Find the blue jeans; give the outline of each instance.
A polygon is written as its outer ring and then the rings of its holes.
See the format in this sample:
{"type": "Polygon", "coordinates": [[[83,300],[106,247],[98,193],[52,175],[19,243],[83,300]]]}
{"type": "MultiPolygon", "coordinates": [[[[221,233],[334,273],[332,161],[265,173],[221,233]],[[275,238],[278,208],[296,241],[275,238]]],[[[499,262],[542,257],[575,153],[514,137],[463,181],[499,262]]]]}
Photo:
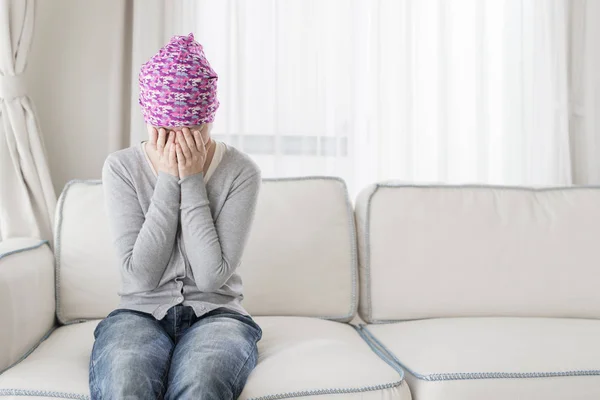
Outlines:
{"type": "Polygon", "coordinates": [[[237,399],[257,361],[258,356],[257,343],[262,337],[262,331],[252,318],[224,308],[216,309],[198,318],[190,306],[177,305],[170,308],[163,320],[156,320],[151,314],[125,309],[116,309],[100,322],[94,332],[95,339],[90,362],[89,375],[91,399],[224,399],[237,399]]]}

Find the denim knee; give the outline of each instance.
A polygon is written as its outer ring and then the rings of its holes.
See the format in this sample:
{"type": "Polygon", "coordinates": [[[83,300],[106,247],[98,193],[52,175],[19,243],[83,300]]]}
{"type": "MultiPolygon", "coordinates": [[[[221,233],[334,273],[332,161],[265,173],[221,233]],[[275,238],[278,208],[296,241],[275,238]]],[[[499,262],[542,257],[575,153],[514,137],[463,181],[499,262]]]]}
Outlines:
{"type": "Polygon", "coordinates": [[[95,340],[90,361],[90,390],[92,399],[135,398],[143,399],[160,397],[165,391],[169,362],[174,345],[170,338],[155,320],[132,312],[121,312],[111,314],[101,322],[94,331],[95,340]]]}
{"type": "Polygon", "coordinates": [[[244,319],[230,318],[225,314],[219,314],[197,322],[187,330],[178,343],[174,351],[171,362],[166,399],[186,398],[203,399],[236,399],[241,393],[249,375],[256,365],[258,357],[257,343],[260,339],[262,332],[255,323],[249,323],[244,319]]]}

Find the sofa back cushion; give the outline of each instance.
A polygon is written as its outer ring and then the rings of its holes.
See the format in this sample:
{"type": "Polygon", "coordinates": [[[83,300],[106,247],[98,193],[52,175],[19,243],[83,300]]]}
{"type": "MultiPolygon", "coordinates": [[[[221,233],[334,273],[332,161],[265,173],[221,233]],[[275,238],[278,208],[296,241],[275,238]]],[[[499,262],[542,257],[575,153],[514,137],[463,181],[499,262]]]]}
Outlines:
{"type": "Polygon", "coordinates": [[[358,234],[361,286],[360,315],[369,322],[378,322],[436,317],[492,316],[524,316],[600,318],[600,292],[598,288],[600,221],[600,188],[572,188],[538,189],[465,186],[405,186],[388,183],[369,186],[361,192],[356,202],[356,218],[358,234]]]}
{"type": "MultiPolygon", "coordinates": [[[[353,214],[344,182],[336,178],[318,177],[314,178],[263,179],[254,221],[241,266],[237,269],[244,283],[244,307],[253,315],[279,315],[319,317],[345,321],[353,319],[357,305],[357,265],[353,214]]],[[[113,248],[106,215],[101,181],[72,181],[65,188],[58,202],[55,231],[56,239],[57,314],[61,322],[102,318],[118,306],[119,299],[117,294],[120,284],[119,264],[113,248]]]]}

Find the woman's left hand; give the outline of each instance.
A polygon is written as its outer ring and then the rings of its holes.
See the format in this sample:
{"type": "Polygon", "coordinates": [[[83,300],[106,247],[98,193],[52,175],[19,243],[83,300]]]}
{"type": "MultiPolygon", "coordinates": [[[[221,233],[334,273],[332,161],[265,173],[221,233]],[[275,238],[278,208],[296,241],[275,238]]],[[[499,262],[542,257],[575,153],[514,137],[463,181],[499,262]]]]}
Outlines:
{"type": "Polygon", "coordinates": [[[202,172],[207,156],[207,150],[199,130],[192,132],[187,128],[183,128],[182,130],[176,132],[176,152],[179,175],[180,179],[202,172]]]}

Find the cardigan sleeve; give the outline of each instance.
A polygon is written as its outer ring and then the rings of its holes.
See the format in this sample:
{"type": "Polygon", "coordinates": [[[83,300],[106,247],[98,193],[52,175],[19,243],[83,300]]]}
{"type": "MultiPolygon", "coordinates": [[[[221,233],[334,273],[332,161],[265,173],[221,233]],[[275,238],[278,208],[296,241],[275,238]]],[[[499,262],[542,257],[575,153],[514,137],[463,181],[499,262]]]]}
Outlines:
{"type": "Polygon", "coordinates": [[[142,209],[134,186],[125,168],[109,156],[103,166],[102,177],[106,211],[115,248],[120,261],[123,286],[123,291],[129,294],[154,290],[158,285],[169,261],[175,241],[178,227],[180,188],[177,177],[164,172],[159,172],[149,208],[145,215],[142,209]]]}
{"type": "Polygon", "coordinates": [[[249,234],[254,217],[257,200],[261,184],[261,174],[259,169],[243,177],[237,176],[215,221],[212,217],[202,172],[181,179],[181,222],[183,238],[186,244],[186,251],[194,277],[195,282],[199,290],[205,292],[213,292],[223,286],[239,266],[249,234]]]}

